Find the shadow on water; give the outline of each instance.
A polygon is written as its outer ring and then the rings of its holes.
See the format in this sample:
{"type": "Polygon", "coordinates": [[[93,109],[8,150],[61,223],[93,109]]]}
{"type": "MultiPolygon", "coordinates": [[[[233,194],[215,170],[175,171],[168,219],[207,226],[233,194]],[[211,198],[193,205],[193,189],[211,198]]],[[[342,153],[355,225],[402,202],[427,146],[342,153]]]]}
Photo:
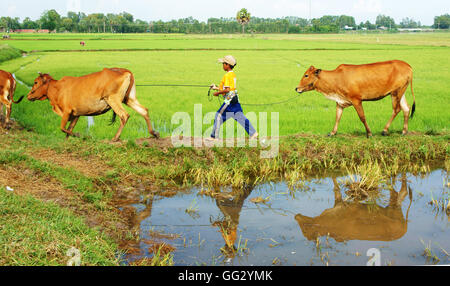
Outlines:
{"type": "Polygon", "coordinates": [[[416,176],[404,173],[387,181],[367,197],[361,198],[354,197],[350,185],[346,183],[348,176],[314,179],[299,184],[301,188],[293,190],[284,182],[273,183],[256,186],[245,186],[239,189],[229,188],[210,190],[195,188],[181,192],[159,192],[146,195],[140,202],[129,205],[123,209],[131,212],[130,221],[142,239],[135,251],[128,254],[125,259],[132,261],[152,256],[155,249],[152,245],[170,244],[173,251],[175,265],[366,265],[368,258],[368,250],[374,248],[379,249],[381,254],[381,265],[449,264],[450,240],[450,221],[445,209],[438,206],[448,204],[450,187],[447,173],[442,170],[436,170],[426,175],[416,176]]]}

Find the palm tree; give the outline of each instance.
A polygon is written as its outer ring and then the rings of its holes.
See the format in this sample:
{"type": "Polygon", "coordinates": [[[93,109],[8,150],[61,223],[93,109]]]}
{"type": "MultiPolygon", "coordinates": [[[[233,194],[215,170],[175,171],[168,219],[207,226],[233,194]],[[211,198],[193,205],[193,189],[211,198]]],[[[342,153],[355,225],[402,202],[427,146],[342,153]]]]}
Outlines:
{"type": "Polygon", "coordinates": [[[242,33],[246,32],[245,31],[245,25],[249,23],[251,15],[250,14],[247,10],[248,9],[242,8],[237,14],[236,18],[238,22],[242,25],[242,33]]]}

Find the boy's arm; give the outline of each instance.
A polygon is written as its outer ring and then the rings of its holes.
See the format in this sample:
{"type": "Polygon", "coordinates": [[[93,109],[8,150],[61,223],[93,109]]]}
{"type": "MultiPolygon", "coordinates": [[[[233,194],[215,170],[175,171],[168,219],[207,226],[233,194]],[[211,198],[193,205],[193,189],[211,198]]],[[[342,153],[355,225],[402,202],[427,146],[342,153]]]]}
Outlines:
{"type": "Polygon", "coordinates": [[[215,91],[214,96],[217,96],[229,93],[230,92],[230,88],[228,87],[223,87],[225,88],[221,91],[216,92],[215,91]]]}

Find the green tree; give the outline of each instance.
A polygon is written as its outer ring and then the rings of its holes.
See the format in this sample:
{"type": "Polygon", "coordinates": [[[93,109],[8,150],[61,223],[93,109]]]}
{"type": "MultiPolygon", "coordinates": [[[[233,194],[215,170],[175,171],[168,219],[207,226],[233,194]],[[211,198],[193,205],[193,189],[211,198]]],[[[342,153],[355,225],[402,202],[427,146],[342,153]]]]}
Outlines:
{"type": "Polygon", "coordinates": [[[19,18],[3,17],[1,17],[0,20],[0,28],[4,29],[8,31],[19,29],[21,28],[20,21],[19,23],[19,18]]]}
{"type": "Polygon", "coordinates": [[[383,26],[390,29],[395,29],[396,27],[395,20],[392,18],[388,16],[382,15],[378,15],[376,19],[376,25],[379,26],[383,26]]]}
{"type": "Polygon", "coordinates": [[[63,17],[61,21],[61,25],[64,29],[66,31],[73,32],[75,25],[72,19],[67,17],[63,17]]]}
{"type": "Polygon", "coordinates": [[[28,17],[27,17],[23,20],[22,24],[22,28],[25,29],[38,29],[39,27],[38,23],[34,21],[33,21],[28,17]]]}
{"type": "Polygon", "coordinates": [[[434,23],[433,27],[437,29],[449,29],[450,27],[450,15],[448,14],[444,14],[446,15],[436,16],[434,19],[434,23]]]}
{"type": "Polygon", "coordinates": [[[56,30],[60,25],[61,18],[59,14],[58,14],[56,10],[52,9],[53,10],[48,10],[43,13],[40,19],[42,26],[43,29],[47,29],[51,31],[56,30]]]}
{"type": "Polygon", "coordinates": [[[354,27],[356,26],[356,23],[354,17],[351,16],[341,15],[338,20],[339,26],[342,30],[345,26],[354,27]]]}
{"type": "Polygon", "coordinates": [[[408,18],[403,18],[399,25],[400,25],[401,28],[415,28],[419,27],[419,26],[418,22],[414,21],[415,20],[411,18],[411,19],[407,17],[408,18]]]}
{"type": "Polygon", "coordinates": [[[245,25],[246,25],[250,22],[251,16],[251,14],[246,10],[248,9],[243,8],[239,11],[238,12],[236,18],[239,24],[241,24],[242,28],[242,33],[246,32],[245,31],[245,25]]]}

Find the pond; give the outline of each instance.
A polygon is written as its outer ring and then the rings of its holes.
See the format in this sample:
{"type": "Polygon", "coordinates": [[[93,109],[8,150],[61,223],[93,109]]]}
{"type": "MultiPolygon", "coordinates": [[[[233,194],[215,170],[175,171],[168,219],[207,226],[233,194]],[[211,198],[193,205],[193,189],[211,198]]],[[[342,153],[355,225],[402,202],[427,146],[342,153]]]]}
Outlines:
{"type": "Polygon", "coordinates": [[[138,252],[126,256],[128,262],[152,255],[151,244],[157,241],[169,244],[174,248],[174,265],[211,265],[242,266],[291,265],[367,265],[369,260],[377,265],[399,265],[450,264],[450,221],[446,209],[449,199],[449,178],[446,171],[436,170],[424,175],[401,174],[384,182],[375,192],[363,198],[353,196],[351,189],[352,177],[345,176],[313,179],[299,183],[294,190],[284,182],[266,184],[237,190],[230,188],[211,190],[195,188],[175,194],[171,192],[161,192],[143,197],[141,202],[130,206],[136,209],[136,225],[140,230],[142,240],[138,252]]]}

